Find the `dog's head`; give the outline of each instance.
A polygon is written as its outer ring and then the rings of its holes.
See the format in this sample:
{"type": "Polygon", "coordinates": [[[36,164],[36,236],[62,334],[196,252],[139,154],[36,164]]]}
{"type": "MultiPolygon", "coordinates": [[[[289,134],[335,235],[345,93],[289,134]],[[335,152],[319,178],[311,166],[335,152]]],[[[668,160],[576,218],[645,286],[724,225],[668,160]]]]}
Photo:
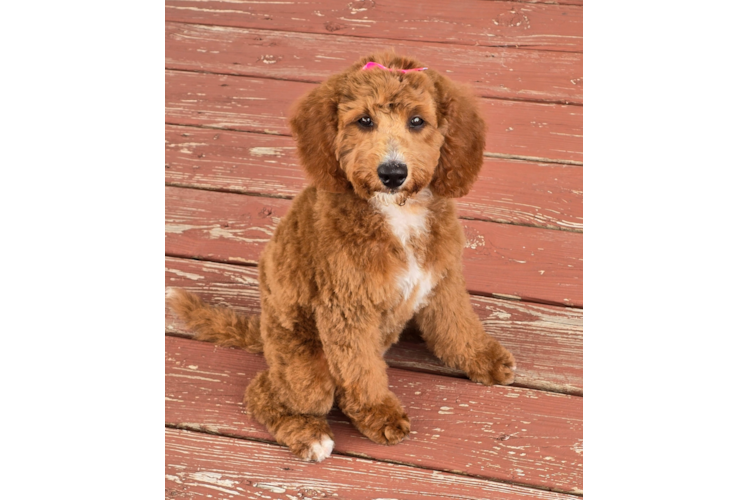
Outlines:
{"type": "Polygon", "coordinates": [[[362,198],[369,199],[380,193],[392,194],[403,200],[428,186],[434,194],[449,197],[464,196],[475,180],[482,165],[485,140],[485,124],[478,111],[476,101],[469,91],[412,59],[385,52],[364,58],[345,71],[328,79],[297,102],[290,123],[303,167],[318,189],[337,192],[353,189],[362,198]]]}

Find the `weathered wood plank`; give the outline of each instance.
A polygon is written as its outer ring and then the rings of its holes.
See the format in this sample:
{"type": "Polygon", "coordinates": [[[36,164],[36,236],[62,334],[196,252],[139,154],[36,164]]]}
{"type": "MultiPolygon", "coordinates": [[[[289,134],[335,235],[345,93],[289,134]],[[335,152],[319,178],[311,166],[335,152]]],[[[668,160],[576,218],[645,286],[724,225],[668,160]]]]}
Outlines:
{"type": "Polygon", "coordinates": [[[412,0],[408,2],[360,0],[346,1],[333,0],[246,2],[211,0],[166,0],[166,20],[171,21],[272,30],[344,35],[368,38],[423,41],[442,43],[497,47],[501,46],[576,52],[582,52],[582,6],[522,3],[503,1],[478,1],[456,2],[449,0],[412,0]]]}
{"type": "MultiPolygon", "coordinates": [[[[346,417],[335,409],[328,418],[335,437],[335,448],[340,452],[368,458],[391,461],[451,472],[458,472],[526,485],[549,488],[566,493],[582,491],[582,398],[521,388],[500,386],[487,387],[465,380],[390,368],[388,372],[390,388],[401,400],[411,419],[411,434],[404,442],[390,447],[374,444],[355,430],[346,417]]],[[[261,356],[234,349],[221,348],[206,343],[166,336],[166,403],[166,424],[183,428],[206,430],[213,433],[272,441],[272,436],[261,426],[247,417],[242,404],[243,393],[249,380],[267,366],[261,356]]],[[[289,455],[289,463],[299,463],[289,455]]]]}
{"type": "Polygon", "coordinates": [[[402,54],[417,58],[429,67],[448,75],[456,81],[472,85],[478,95],[486,97],[582,104],[583,93],[582,53],[555,52],[517,49],[476,47],[419,42],[365,39],[354,37],[209,26],[166,22],[166,68],[171,69],[211,72],[256,77],[267,77],[317,83],[340,71],[361,57],[373,52],[375,46],[383,46],[402,54]]]}
{"type": "MultiPolygon", "coordinates": [[[[291,135],[287,125],[288,111],[293,102],[316,85],[309,83],[166,70],[166,123],[180,125],[195,125],[215,128],[285,135],[291,135]]],[[[481,98],[480,105],[488,126],[486,149],[487,154],[512,156],[543,161],[582,163],[582,107],[573,105],[547,104],[481,98]]]]}
{"type": "MultiPolygon", "coordinates": [[[[583,390],[583,353],[582,311],[574,308],[547,306],[472,295],[471,302],[488,333],[513,352],[518,365],[515,385],[532,388],[581,395],[583,390]]],[[[197,294],[209,303],[228,305],[245,314],[256,314],[261,312],[256,268],[167,257],[165,283],[167,287],[179,287],[197,294]]],[[[410,336],[403,338],[386,353],[386,360],[390,366],[400,368],[444,375],[466,377],[463,373],[446,367],[426,349],[425,344],[416,337],[410,336]]],[[[193,336],[167,307],[165,319],[167,333],[193,336]]]]}
{"type": "MultiPolygon", "coordinates": [[[[553,4],[554,5],[566,5],[583,6],[583,0],[517,0],[523,3],[553,4]]],[[[503,0],[480,0],[483,1],[487,1],[491,2],[500,1],[505,1],[503,0]]]]}
{"type": "Polygon", "coordinates": [[[291,200],[272,198],[248,196],[226,193],[171,187],[167,186],[165,212],[166,254],[224,262],[257,264],[261,251],[269,241],[280,219],[290,208],[291,200]]]}
{"type": "Polygon", "coordinates": [[[577,497],[448,473],[334,454],[322,463],[307,463],[290,458],[287,450],[276,445],[167,428],[165,432],[165,498],[251,498],[255,496],[274,499],[303,498],[311,500],[336,498],[345,499],[395,498],[404,500],[425,498],[470,500],[502,498],[508,500],[532,499],[545,500],[573,500],[577,497]]]}
{"type": "MultiPolygon", "coordinates": [[[[463,258],[465,279],[471,292],[483,295],[506,296],[535,302],[582,307],[582,234],[569,232],[461,219],[466,240],[463,258]]],[[[167,255],[224,262],[257,264],[262,249],[269,240],[278,222],[291,206],[290,200],[182,188],[166,186],[166,251],[167,255]]]]}
{"type": "MultiPolygon", "coordinates": [[[[583,0],[557,0],[559,1],[551,0],[521,0],[528,3],[544,3],[549,4],[568,5],[583,6],[583,0]]],[[[491,1],[496,1],[494,0],[488,0],[491,1]]]]}
{"type": "MultiPolygon", "coordinates": [[[[290,137],[204,129],[166,125],[166,182],[170,185],[275,196],[296,196],[307,184],[295,153],[295,143],[290,137]]],[[[549,164],[492,158],[486,158],[479,178],[468,195],[456,200],[460,216],[474,219],[564,229],[581,230],[583,226],[583,180],[582,169],[576,166],[549,164]]]]}

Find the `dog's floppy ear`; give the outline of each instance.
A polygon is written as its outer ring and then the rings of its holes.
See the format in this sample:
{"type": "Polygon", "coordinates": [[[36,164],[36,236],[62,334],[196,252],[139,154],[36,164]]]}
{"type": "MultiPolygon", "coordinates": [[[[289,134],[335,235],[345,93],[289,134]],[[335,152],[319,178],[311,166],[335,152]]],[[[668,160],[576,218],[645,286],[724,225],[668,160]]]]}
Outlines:
{"type": "Polygon", "coordinates": [[[485,145],[485,123],[479,112],[477,100],[468,88],[457,84],[438,74],[434,74],[435,80],[438,120],[438,127],[446,139],[440,151],[440,158],[431,183],[431,190],[439,195],[447,197],[459,197],[466,194],[476,179],[483,163],[483,152],[485,145]]]}
{"type": "Polygon", "coordinates": [[[335,192],[342,192],[349,188],[350,184],[341,168],[335,153],[335,141],[338,127],[337,102],[335,87],[338,77],[333,77],[311,91],[297,101],[291,113],[290,126],[297,143],[297,150],[303,167],[311,181],[318,189],[335,192]]]}

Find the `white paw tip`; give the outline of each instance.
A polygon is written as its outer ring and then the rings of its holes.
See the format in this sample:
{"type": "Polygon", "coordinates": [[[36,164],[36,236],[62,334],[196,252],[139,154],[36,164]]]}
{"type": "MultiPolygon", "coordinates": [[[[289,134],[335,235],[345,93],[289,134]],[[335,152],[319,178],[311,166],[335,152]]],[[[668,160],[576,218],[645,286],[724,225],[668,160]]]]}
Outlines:
{"type": "Polygon", "coordinates": [[[315,442],[311,445],[307,460],[313,461],[320,462],[329,457],[330,456],[334,446],[334,442],[329,437],[325,435],[320,441],[315,442]]]}

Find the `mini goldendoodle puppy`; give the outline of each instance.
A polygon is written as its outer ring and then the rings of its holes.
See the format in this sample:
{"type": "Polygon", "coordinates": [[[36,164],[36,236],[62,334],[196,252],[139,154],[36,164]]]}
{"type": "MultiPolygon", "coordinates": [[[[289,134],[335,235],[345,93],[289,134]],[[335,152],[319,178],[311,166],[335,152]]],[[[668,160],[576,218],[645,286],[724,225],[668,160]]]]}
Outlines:
{"type": "Polygon", "coordinates": [[[360,432],[376,443],[393,445],[404,439],[410,431],[410,420],[396,396],[389,389],[383,354],[397,339],[409,320],[414,319],[431,351],[447,365],[464,371],[471,380],[488,385],[514,382],[514,357],[485,331],[471,306],[462,273],[463,234],[452,198],[466,195],[482,165],[486,128],[471,92],[412,59],[387,53],[366,57],[309,92],[295,105],[290,122],[301,162],[312,184],[297,196],[260,258],[261,316],[243,317],[226,308],[208,306],[193,294],[171,288],[168,303],[200,339],[264,353],[270,368],[253,379],[244,394],[248,411],[294,454],[306,460],[322,461],[330,455],[334,444],[326,416],[335,401],[360,432]]]}

